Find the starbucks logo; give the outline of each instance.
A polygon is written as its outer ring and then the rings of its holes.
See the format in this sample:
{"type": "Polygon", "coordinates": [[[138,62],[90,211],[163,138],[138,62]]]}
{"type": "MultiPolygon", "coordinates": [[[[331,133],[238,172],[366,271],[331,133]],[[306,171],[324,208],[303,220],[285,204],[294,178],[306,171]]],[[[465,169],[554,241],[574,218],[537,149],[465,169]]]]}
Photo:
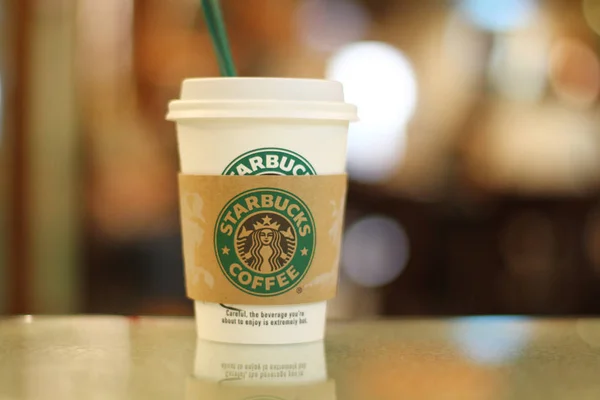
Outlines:
{"type": "Polygon", "coordinates": [[[291,259],[296,249],[296,235],[291,224],[288,220],[277,214],[273,213],[258,213],[249,217],[240,225],[241,229],[238,230],[236,240],[236,251],[240,259],[245,266],[263,274],[278,271],[287,265],[291,259]]]}
{"type": "Polygon", "coordinates": [[[228,165],[221,175],[317,175],[311,164],[302,156],[294,152],[285,149],[277,148],[263,148],[250,151],[239,156],[228,165]]]}
{"type": "Polygon", "coordinates": [[[307,272],[312,261],[315,247],[315,225],[310,211],[304,202],[292,193],[280,189],[270,188],[259,188],[242,193],[228,202],[219,215],[215,229],[215,253],[222,271],[231,283],[244,292],[259,296],[272,296],[287,292],[296,286],[307,272]]]}

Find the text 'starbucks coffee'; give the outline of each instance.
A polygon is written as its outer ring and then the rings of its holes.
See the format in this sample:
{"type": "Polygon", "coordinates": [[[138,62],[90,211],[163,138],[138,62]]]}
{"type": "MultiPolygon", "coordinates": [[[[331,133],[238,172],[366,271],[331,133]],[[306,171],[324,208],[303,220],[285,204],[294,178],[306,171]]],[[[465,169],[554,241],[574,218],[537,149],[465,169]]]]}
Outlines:
{"type": "MultiPolygon", "coordinates": [[[[223,183],[214,183],[214,188],[187,192],[182,200],[182,213],[189,216],[182,224],[184,242],[193,247],[186,256],[186,286],[198,289],[195,304],[198,337],[210,340],[237,343],[276,344],[314,341],[323,338],[326,306],[324,301],[307,302],[323,282],[334,277],[330,273],[319,273],[331,269],[325,253],[339,255],[339,238],[345,198],[323,189],[330,197],[326,203],[305,186],[301,197],[293,185],[284,189],[279,185],[247,188],[224,199],[218,198],[223,183]],[[216,299],[244,299],[243,303],[216,299]],[[227,311],[244,317],[227,317],[227,311]],[[207,209],[218,208],[213,215],[207,209]]],[[[182,83],[181,98],[170,103],[168,119],[176,121],[182,174],[200,176],[219,175],[244,177],[249,180],[272,175],[301,177],[344,174],[348,122],[356,119],[355,107],[344,102],[342,88],[338,82],[319,80],[264,78],[215,78],[211,79],[187,79],[182,83]]]]}
{"type": "Polygon", "coordinates": [[[315,225],[310,211],[303,201],[291,193],[276,189],[257,189],[241,194],[229,202],[219,216],[215,230],[215,252],[223,272],[233,285],[247,293],[257,296],[274,296],[290,290],[296,286],[308,270],[312,261],[316,242],[315,225]]]}
{"type": "Polygon", "coordinates": [[[266,174],[283,175],[316,175],[314,168],[305,158],[298,154],[288,150],[277,148],[260,148],[243,154],[230,163],[223,172],[223,175],[262,175],[266,174]]]}
{"type": "Polygon", "coordinates": [[[225,317],[238,317],[241,321],[224,318],[220,321],[225,324],[258,326],[271,325],[301,325],[308,322],[308,317],[298,310],[273,313],[269,312],[256,312],[254,317],[244,308],[232,307],[228,304],[261,305],[299,305],[324,301],[333,297],[336,291],[338,263],[346,182],[346,175],[296,176],[264,175],[251,177],[223,175],[222,176],[180,174],[179,181],[184,258],[186,269],[186,290],[189,297],[196,300],[221,304],[226,308],[225,317]]]}

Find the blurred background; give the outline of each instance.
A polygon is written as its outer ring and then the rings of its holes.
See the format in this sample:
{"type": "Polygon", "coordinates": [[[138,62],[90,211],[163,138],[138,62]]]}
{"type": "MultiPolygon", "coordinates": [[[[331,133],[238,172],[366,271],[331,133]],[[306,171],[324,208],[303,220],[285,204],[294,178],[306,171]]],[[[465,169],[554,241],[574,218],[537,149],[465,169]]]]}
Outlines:
{"type": "MultiPolygon", "coordinates": [[[[351,178],[339,295],[331,304],[330,318],[411,315],[544,314],[599,314],[600,306],[600,0],[222,0],[234,58],[241,76],[327,77],[344,82],[347,100],[358,105],[361,122],[351,126],[348,167],[351,178]]],[[[192,315],[192,305],[184,296],[176,181],[178,165],[174,126],[164,120],[167,102],[176,97],[183,77],[218,76],[218,69],[197,0],[0,0],[0,313],[103,313],[192,315]]]]}

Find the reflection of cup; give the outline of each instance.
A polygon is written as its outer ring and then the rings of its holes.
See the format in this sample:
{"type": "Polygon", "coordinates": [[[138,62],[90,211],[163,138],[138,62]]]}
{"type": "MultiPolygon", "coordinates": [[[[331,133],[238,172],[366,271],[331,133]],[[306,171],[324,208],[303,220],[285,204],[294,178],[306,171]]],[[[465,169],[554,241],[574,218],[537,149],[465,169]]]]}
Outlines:
{"type": "MultiPolygon", "coordinates": [[[[182,174],[200,175],[336,175],[345,173],[346,149],[348,122],[356,119],[356,108],[344,102],[341,84],[331,81],[303,79],[257,78],[216,78],[212,79],[187,79],[182,83],[181,99],[170,102],[168,119],[176,121],[182,174]]],[[[322,339],[324,334],[326,305],[325,301],[290,305],[269,305],[219,304],[195,300],[195,308],[198,336],[203,339],[223,342],[257,344],[279,344],[308,342],[322,339]],[[258,327],[252,323],[232,325],[224,323],[228,318],[243,318],[250,314],[259,316],[264,325],[258,327]],[[285,325],[268,315],[293,314],[302,319],[301,323],[285,325]]],[[[246,274],[252,269],[261,273],[277,270],[296,253],[306,250],[290,241],[293,234],[285,222],[267,217],[245,221],[243,242],[237,248],[250,260],[235,273],[246,274]]],[[[202,213],[203,199],[197,195],[183,200],[194,217],[182,222],[182,229],[198,243],[203,242],[206,231],[200,226],[205,221],[202,213]]],[[[330,211],[334,221],[329,232],[332,241],[337,243],[341,234],[344,206],[344,197],[330,201],[330,211]]],[[[200,280],[211,286],[215,277],[198,264],[191,274],[186,260],[186,279],[200,280]]],[[[334,273],[319,279],[335,279],[334,273]]],[[[223,252],[230,252],[230,247],[223,247],[223,252]]],[[[339,258],[339,244],[336,249],[339,258]]]]}
{"type": "Polygon", "coordinates": [[[199,339],[197,343],[194,370],[194,378],[189,379],[187,385],[187,398],[193,399],[312,399],[335,400],[335,382],[327,379],[323,341],[303,344],[272,346],[264,345],[247,345],[216,343],[199,339]]]}

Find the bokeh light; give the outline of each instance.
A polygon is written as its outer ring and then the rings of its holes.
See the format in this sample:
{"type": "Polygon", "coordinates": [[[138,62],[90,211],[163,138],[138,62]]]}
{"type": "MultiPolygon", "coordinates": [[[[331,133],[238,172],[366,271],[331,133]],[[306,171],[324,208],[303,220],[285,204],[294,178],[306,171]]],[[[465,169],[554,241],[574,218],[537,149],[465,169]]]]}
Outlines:
{"type": "Polygon", "coordinates": [[[555,92],[561,100],[574,104],[581,105],[588,105],[594,102],[600,89],[600,63],[597,56],[591,48],[584,43],[573,39],[562,39],[552,46],[550,57],[550,77],[552,86],[555,92]]]}
{"type": "Polygon", "coordinates": [[[460,10],[472,23],[485,30],[497,31],[501,32],[514,30],[526,26],[532,21],[536,14],[537,10],[537,2],[534,0],[463,0],[460,4],[460,10]]]}
{"type": "Polygon", "coordinates": [[[360,40],[365,36],[369,26],[369,15],[364,6],[354,0],[307,0],[301,2],[296,14],[296,24],[298,35],[303,43],[314,50],[326,52],[332,51],[346,44],[360,40]]]}
{"type": "Polygon", "coordinates": [[[481,316],[477,317],[468,317],[456,319],[452,327],[452,337],[463,354],[478,363],[488,365],[496,365],[505,363],[519,357],[529,341],[531,336],[531,325],[527,323],[526,318],[522,317],[490,316],[481,316]]]}
{"type": "Polygon", "coordinates": [[[529,32],[517,33],[510,35],[495,37],[489,67],[489,77],[492,85],[497,92],[507,99],[521,101],[539,101],[545,93],[548,73],[547,72],[549,44],[545,32],[529,32]]]}
{"type": "Polygon", "coordinates": [[[344,86],[346,101],[358,106],[360,122],[351,124],[348,142],[348,171],[354,179],[369,182],[373,182],[385,179],[396,169],[404,153],[406,125],[413,114],[417,103],[417,81],[412,65],[402,52],[390,45],[379,42],[358,42],[343,47],[333,54],[328,64],[326,74],[328,78],[342,82],[344,86]]]}
{"type": "Polygon", "coordinates": [[[457,65],[455,68],[466,73],[471,78],[478,77],[488,63],[488,50],[489,44],[486,35],[482,34],[477,28],[467,22],[459,11],[453,11],[448,16],[442,39],[442,45],[444,49],[443,56],[445,60],[449,60],[457,65]]]}
{"type": "Polygon", "coordinates": [[[482,185],[501,190],[530,195],[570,195],[592,189],[597,183],[600,169],[600,150],[597,139],[597,123],[593,113],[588,110],[573,110],[555,103],[525,107],[520,103],[505,102],[498,105],[487,120],[481,145],[477,150],[477,156],[482,160],[477,169],[475,163],[471,172],[482,185]]]}
{"type": "Polygon", "coordinates": [[[409,240],[402,226],[392,219],[381,216],[370,216],[362,219],[351,225],[345,234],[342,253],[342,264],[346,275],[353,281],[362,286],[369,287],[376,287],[385,285],[395,280],[403,271],[408,261],[410,252],[409,240]]]}

